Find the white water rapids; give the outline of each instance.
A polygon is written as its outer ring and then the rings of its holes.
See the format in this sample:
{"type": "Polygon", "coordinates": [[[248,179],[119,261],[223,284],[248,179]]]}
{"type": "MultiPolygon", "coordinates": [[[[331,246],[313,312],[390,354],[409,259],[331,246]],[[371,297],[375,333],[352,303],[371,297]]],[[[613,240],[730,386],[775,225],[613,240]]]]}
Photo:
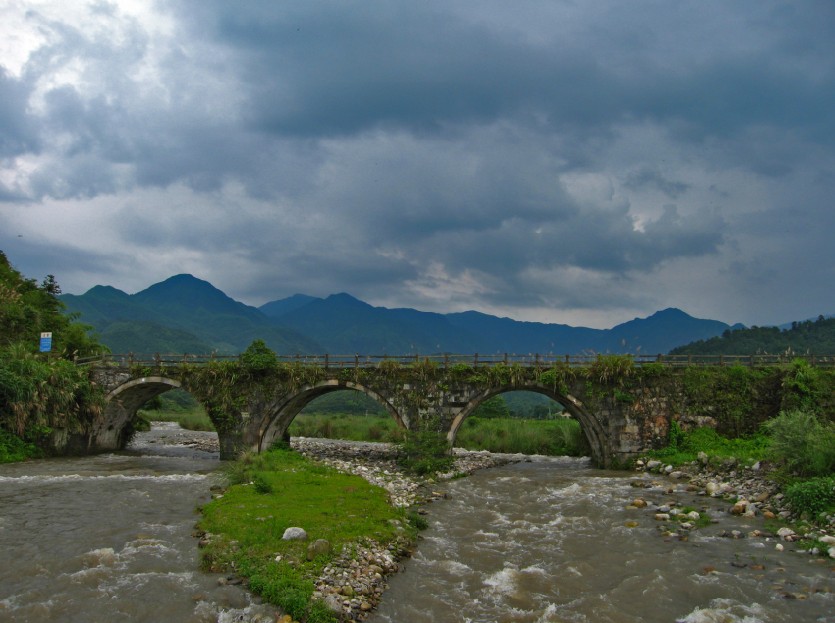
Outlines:
{"type": "MultiPolygon", "coordinates": [[[[835,563],[800,552],[790,543],[779,553],[774,539],[725,539],[716,535],[722,530],[763,528],[762,520],[727,516],[727,503],[684,493],[668,495],[664,487],[639,491],[628,486],[635,474],[598,471],[577,459],[542,459],[483,471],[464,479],[438,484],[450,497],[427,506],[430,526],[404,571],[390,578],[390,588],[368,623],[640,623],[767,623],[800,622],[835,623],[835,563]],[[673,501],[709,511],[721,523],[695,531],[686,542],[662,537],[651,511],[625,508],[637,494],[659,504],[673,501]]],[[[142,435],[132,451],[82,458],[49,460],[0,466],[0,623],[121,622],[231,623],[276,614],[236,586],[218,585],[218,576],[199,572],[197,541],[192,535],[197,506],[206,501],[219,464],[216,454],[156,443],[158,437],[173,434],[169,424],[142,435]]]]}

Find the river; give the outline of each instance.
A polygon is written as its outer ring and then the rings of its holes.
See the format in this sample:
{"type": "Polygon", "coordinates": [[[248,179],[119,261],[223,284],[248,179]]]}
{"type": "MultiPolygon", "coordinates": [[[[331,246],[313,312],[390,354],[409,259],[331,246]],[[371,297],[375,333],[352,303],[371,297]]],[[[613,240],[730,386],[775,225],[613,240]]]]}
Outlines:
{"type": "Polygon", "coordinates": [[[88,457],[46,460],[0,466],[0,621],[17,623],[180,622],[195,623],[244,621],[272,610],[253,602],[240,586],[218,585],[218,576],[199,572],[197,541],[191,536],[198,518],[196,507],[209,499],[214,472],[219,466],[218,454],[160,442],[178,433],[176,424],[164,424],[139,435],[129,451],[88,457]]]}
{"type": "Polygon", "coordinates": [[[792,551],[794,546],[787,543],[783,552],[774,549],[778,541],[752,538],[733,540],[716,536],[722,530],[747,532],[763,527],[762,519],[742,519],[726,514],[728,503],[684,493],[666,494],[669,482],[649,490],[629,487],[636,474],[593,470],[585,461],[565,458],[515,464],[484,471],[448,484],[449,499],[434,503],[428,516],[430,523],[415,555],[405,564],[405,572],[392,578],[384,600],[368,623],[398,623],[424,621],[451,623],[554,623],[558,622],[623,623],[684,621],[688,623],[835,622],[835,563],[792,551]],[[705,509],[722,522],[691,533],[687,541],[663,536],[652,510],[626,508],[637,495],[658,503],[675,502],[705,509]]]}
{"type": "MultiPolygon", "coordinates": [[[[607,622],[666,622],[709,623],[801,621],[835,623],[835,581],[832,562],[795,552],[792,543],[779,553],[774,539],[729,539],[717,537],[720,525],[694,532],[685,543],[662,535],[651,511],[625,508],[637,494],[656,502],[675,501],[706,509],[721,520],[722,530],[763,528],[761,520],[730,517],[723,512],[727,504],[686,494],[668,495],[663,487],[637,491],[628,485],[634,474],[598,471],[577,459],[543,459],[483,471],[442,486],[450,496],[427,507],[430,526],[403,572],[390,577],[390,588],[368,623],[607,622]]],[[[246,621],[275,612],[253,600],[240,587],[218,584],[219,576],[198,572],[198,551],[192,534],[197,506],[208,499],[218,455],[182,446],[162,445],[161,438],[178,434],[168,424],[141,435],[130,451],[83,458],[50,460],[0,466],[0,622],[53,622],[157,621],[196,623],[246,621]]]]}

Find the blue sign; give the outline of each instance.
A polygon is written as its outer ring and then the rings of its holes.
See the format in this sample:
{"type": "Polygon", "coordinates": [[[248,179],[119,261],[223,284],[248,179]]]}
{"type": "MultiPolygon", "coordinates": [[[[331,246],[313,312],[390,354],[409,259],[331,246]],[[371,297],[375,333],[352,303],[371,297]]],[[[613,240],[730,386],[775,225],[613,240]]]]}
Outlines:
{"type": "Polygon", "coordinates": [[[52,348],[52,332],[42,332],[40,335],[40,352],[50,352],[52,348]]]}

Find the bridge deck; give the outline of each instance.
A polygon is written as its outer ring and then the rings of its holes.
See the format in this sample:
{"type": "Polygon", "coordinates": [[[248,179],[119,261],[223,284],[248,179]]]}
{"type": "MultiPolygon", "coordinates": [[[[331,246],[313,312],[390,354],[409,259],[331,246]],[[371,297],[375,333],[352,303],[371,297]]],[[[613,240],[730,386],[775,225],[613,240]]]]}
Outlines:
{"type": "MultiPolygon", "coordinates": [[[[518,365],[524,367],[550,368],[555,365],[568,365],[572,367],[589,367],[606,355],[505,354],[476,354],[466,355],[461,354],[405,355],[343,355],[335,354],[313,355],[277,355],[278,362],[333,368],[378,368],[382,362],[390,362],[405,366],[428,361],[444,368],[460,364],[476,367],[485,367],[501,365],[518,365]]],[[[788,364],[797,359],[804,360],[815,367],[835,367],[835,356],[811,355],[666,355],[618,355],[630,358],[634,365],[660,364],[669,367],[706,366],[725,366],[766,367],[788,364]]],[[[123,354],[109,354],[77,360],[78,365],[105,365],[127,367],[136,365],[160,367],[178,366],[182,364],[203,365],[211,362],[238,361],[240,355],[195,354],[127,353],[123,354]]]]}

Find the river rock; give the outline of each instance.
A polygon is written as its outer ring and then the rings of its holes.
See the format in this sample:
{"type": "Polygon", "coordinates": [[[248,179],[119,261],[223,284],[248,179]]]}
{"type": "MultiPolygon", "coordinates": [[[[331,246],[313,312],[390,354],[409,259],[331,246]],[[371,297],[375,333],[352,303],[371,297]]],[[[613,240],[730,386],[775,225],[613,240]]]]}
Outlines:
{"type": "Polygon", "coordinates": [[[743,499],[736,502],[730,509],[730,513],[734,515],[742,515],[746,512],[748,505],[748,501],[743,499]]]}
{"type": "Polygon", "coordinates": [[[308,537],[306,532],[303,528],[297,527],[289,527],[283,532],[282,540],[306,540],[308,537]]]}
{"type": "Polygon", "coordinates": [[[331,546],[330,542],[324,539],[318,539],[310,544],[307,549],[307,560],[311,561],[315,559],[317,556],[329,554],[331,551],[331,546]]]}

